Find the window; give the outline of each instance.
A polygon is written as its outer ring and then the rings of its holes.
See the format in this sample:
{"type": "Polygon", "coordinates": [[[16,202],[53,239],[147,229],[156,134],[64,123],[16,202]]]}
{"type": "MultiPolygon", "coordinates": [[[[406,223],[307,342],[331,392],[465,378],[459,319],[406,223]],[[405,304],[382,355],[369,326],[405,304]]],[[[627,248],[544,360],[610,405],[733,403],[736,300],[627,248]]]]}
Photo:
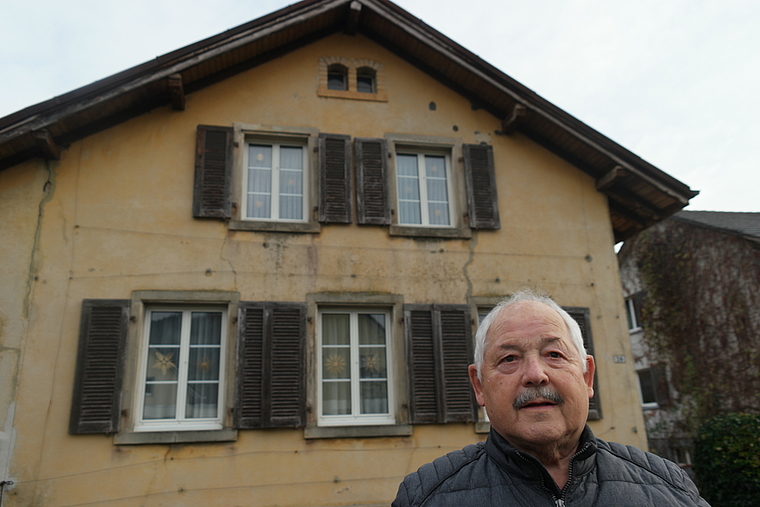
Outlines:
{"type": "Polygon", "coordinates": [[[319,312],[318,357],[319,414],[319,425],[330,425],[393,424],[395,420],[393,409],[394,403],[392,398],[393,388],[390,377],[392,352],[390,348],[390,312],[368,309],[324,309],[319,312]]]}
{"type": "Polygon", "coordinates": [[[637,370],[642,404],[643,410],[649,410],[666,407],[670,404],[670,396],[665,367],[660,364],[652,364],[647,368],[637,370]]]}
{"type": "Polygon", "coordinates": [[[357,78],[356,87],[358,92],[365,93],[376,93],[376,88],[375,81],[376,71],[369,67],[362,67],[357,70],[357,78]]]}
{"type": "Polygon", "coordinates": [[[224,367],[226,327],[226,309],[217,307],[205,307],[185,308],[175,306],[151,308],[146,312],[144,338],[140,368],[136,431],[176,430],[189,429],[201,430],[218,429],[222,428],[222,406],[224,383],[224,367]]]}
{"type": "Polygon", "coordinates": [[[257,220],[305,221],[307,215],[308,203],[307,195],[305,191],[308,187],[308,162],[305,144],[282,142],[263,143],[252,141],[247,146],[247,162],[243,180],[245,210],[244,219],[257,220]]]}
{"type": "Polygon", "coordinates": [[[303,427],[306,419],[305,347],[306,307],[303,303],[279,302],[240,302],[238,293],[219,291],[134,291],[131,300],[83,300],[76,371],[69,431],[73,434],[112,433],[116,444],[170,443],[236,440],[238,429],[261,428],[303,427]]]}
{"type": "Polygon", "coordinates": [[[452,225],[451,217],[453,213],[451,198],[450,155],[441,153],[411,153],[407,151],[397,152],[396,163],[398,198],[398,224],[403,225],[417,225],[437,227],[447,227],[452,225]]]}
{"type": "Polygon", "coordinates": [[[633,297],[625,299],[625,303],[626,311],[628,327],[629,332],[633,332],[638,331],[641,329],[638,316],[638,310],[636,302],[636,298],[633,297]]]}
{"type": "Polygon", "coordinates": [[[345,66],[338,64],[333,64],[328,67],[327,89],[332,90],[348,90],[348,70],[345,66]]]}

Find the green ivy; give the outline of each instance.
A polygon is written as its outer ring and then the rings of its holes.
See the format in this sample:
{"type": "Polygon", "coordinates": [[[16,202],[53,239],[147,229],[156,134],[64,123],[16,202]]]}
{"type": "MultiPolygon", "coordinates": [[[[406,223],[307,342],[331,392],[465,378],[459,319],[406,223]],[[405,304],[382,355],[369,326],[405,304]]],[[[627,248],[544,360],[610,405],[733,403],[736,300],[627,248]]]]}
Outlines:
{"type": "Polygon", "coordinates": [[[741,413],[728,413],[714,417],[701,426],[695,443],[693,467],[699,482],[701,495],[714,506],[727,507],[746,507],[757,506],[760,502],[760,415],[741,413]]]}

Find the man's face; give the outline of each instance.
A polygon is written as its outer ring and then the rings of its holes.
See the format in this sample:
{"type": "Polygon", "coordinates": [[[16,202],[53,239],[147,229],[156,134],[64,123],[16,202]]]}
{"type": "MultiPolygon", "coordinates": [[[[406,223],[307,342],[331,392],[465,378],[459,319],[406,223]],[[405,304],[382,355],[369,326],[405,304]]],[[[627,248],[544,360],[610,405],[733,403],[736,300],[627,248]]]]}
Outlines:
{"type": "Polygon", "coordinates": [[[551,447],[576,445],[587,419],[588,401],[593,394],[594,361],[590,355],[582,359],[572,342],[566,325],[557,312],[545,304],[533,301],[520,301],[501,310],[488,331],[480,380],[474,365],[470,367],[470,376],[479,405],[485,405],[492,427],[515,447],[528,452],[545,450],[551,447]],[[536,393],[536,388],[543,389],[543,394],[525,403],[525,399],[536,393]],[[523,402],[514,407],[515,400],[523,394],[523,402]],[[588,371],[583,372],[584,360],[588,371]]]}

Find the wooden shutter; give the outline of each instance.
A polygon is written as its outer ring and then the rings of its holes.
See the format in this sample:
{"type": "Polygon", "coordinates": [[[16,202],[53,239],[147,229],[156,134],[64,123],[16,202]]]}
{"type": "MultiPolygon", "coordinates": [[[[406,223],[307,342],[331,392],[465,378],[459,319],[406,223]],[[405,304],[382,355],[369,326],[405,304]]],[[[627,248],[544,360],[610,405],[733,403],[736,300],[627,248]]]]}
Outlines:
{"type": "Polygon", "coordinates": [[[118,431],[125,347],[129,317],[130,300],[83,300],[77,360],[69,430],[70,434],[113,433],[118,431]]]}
{"type": "Polygon", "coordinates": [[[197,218],[229,218],[231,214],[230,198],[231,191],[233,128],[203,125],[197,126],[196,147],[195,176],[193,208],[193,215],[197,218]]]}
{"type": "Polygon", "coordinates": [[[351,193],[350,170],[350,136],[327,134],[320,134],[319,139],[320,198],[319,213],[319,221],[325,223],[351,223],[351,193]]]}
{"type": "Polygon", "coordinates": [[[480,145],[464,144],[463,149],[463,154],[467,188],[470,227],[477,229],[500,229],[500,224],[492,145],[480,145]]]}
{"type": "MultiPolygon", "coordinates": [[[[562,307],[578,324],[580,328],[587,354],[593,355],[593,340],[591,330],[590,313],[588,308],[574,307],[562,307]]],[[[597,375],[595,371],[593,383],[594,395],[589,401],[589,420],[597,420],[602,418],[602,413],[599,394],[597,375]]]]}
{"type": "Polygon", "coordinates": [[[359,224],[369,224],[384,225],[390,223],[390,211],[387,188],[387,142],[383,139],[356,138],[354,142],[354,150],[356,174],[357,196],[357,220],[359,224]]]}
{"type": "Polygon", "coordinates": [[[414,424],[475,421],[475,405],[473,392],[469,382],[468,367],[472,361],[472,341],[469,305],[404,305],[405,327],[409,365],[411,418],[414,424]]]}
{"type": "Polygon", "coordinates": [[[296,303],[263,303],[241,302],[239,306],[238,332],[238,358],[235,420],[237,428],[303,427],[305,421],[305,323],[306,305],[296,303]]]}

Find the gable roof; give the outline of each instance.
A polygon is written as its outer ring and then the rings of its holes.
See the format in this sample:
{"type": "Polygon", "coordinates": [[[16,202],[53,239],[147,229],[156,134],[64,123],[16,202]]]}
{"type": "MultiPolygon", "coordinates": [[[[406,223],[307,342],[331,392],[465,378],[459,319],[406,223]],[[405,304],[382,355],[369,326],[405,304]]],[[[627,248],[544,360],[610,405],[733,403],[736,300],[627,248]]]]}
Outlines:
{"type": "Polygon", "coordinates": [[[599,190],[608,196],[611,220],[617,242],[623,240],[682,209],[698,193],[562,110],[388,0],[304,0],[293,5],[52,99],[27,108],[0,119],[0,171],[34,157],[58,158],[61,148],[96,132],[170,102],[177,109],[184,109],[184,95],[270,60],[332,33],[362,34],[382,45],[470,100],[473,108],[483,108],[502,120],[502,133],[508,135],[517,131],[556,153],[595,179],[599,190]]]}
{"type": "Polygon", "coordinates": [[[746,212],[695,211],[681,211],[675,214],[673,218],[681,221],[685,221],[739,235],[755,241],[760,240],[760,213],[746,212]]]}

